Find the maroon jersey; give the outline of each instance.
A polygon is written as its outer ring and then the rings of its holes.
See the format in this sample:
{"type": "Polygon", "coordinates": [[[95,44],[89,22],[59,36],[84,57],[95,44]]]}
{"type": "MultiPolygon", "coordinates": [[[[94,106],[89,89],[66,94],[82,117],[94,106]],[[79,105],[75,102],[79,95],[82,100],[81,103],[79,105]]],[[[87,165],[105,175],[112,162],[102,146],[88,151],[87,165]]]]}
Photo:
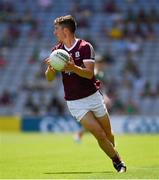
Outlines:
{"type": "MultiPolygon", "coordinates": [[[[75,100],[86,97],[90,95],[91,95],[97,91],[96,82],[95,76],[91,79],[84,78],[72,72],[62,72],[63,86],[64,84],[65,99],[68,100],[75,100]]],[[[74,45],[69,49],[65,47],[62,43],[60,43],[53,48],[52,51],[53,51],[56,49],[63,49],[67,51],[72,57],[74,61],[74,62],[77,66],[84,67],[84,61],[95,61],[95,57],[94,50],[90,43],[80,39],[77,39],[74,45]]]]}

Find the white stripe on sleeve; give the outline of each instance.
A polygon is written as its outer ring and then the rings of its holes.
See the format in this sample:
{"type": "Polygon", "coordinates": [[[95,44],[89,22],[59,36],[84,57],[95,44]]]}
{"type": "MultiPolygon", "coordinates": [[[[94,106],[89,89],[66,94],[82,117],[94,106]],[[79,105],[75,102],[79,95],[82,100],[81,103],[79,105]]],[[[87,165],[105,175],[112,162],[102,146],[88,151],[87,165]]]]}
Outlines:
{"type": "Polygon", "coordinates": [[[95,60],[91,59],[83,59],[83,62],[95,62],[95,60]]]}

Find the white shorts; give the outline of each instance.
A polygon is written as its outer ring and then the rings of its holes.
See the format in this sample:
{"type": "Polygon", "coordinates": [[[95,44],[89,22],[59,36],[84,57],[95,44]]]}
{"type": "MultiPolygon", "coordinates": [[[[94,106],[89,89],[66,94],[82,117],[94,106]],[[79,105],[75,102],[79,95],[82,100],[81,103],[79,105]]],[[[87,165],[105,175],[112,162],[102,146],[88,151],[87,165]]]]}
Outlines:
{"type": "Polygon", "coordinates": [[[96,117],[100,117],[104,116],[107,112],[107,110],[106,105],[105,105],[103,96],[101,95],[99,91],[98,91],[93,94],[87,97],[80,99],[77,100],[67,101],[67,103],[69,110],[73,117],[74,117],[79,121],[83,118],[86,113],[90,111],[93,112],[96,117]]]}

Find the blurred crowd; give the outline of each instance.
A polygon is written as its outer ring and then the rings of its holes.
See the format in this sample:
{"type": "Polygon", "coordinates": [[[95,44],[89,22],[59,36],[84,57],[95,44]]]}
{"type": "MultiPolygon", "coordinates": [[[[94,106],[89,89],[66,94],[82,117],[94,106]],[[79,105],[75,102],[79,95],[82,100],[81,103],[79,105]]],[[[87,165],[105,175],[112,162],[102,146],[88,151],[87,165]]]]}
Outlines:
{"type": "MultiPolygon", "coordinates": [[[[99,70],[98,79],[102,80],[104,91],[110,99],[109,110],[111,114],[137,114],[142,113],[141,108],[141,102],[145,99],[155,100],[159,98],[159,81],[154,84],[147,80],[140,67],[139,62],[144,52],[144,42],[150,42],[155,43],[159,36],[159,11],[155,6],[151,6],[147,9],[141,6],[137,11],[133,8],[133,3],[137,4],[137,0],[122,0],[122,3],[125,3],[127,8],[123,10],[119,4],[120,0],[103,0],[101,8],[97,9],[93,1],[79,1],[79,3],[69,0],[71,5],[68,9],[67,13],[64,10],[64,14],[71,14],[75,17],[78,23],[78,32],[85,32],[79,37],[90,41],[93,45],[96,51],[96,61],[98,64],[99,70]],[[92,18],[95,16],[106,16],[106,18],[98,28],[97,38],[88,34],[93,31],[92,18]],[[101,47],[101,41],[106,42],[105,46],[101,47]]],[[[19,4],[18,6],[13,0],[0,0],[0,23],[5,26],[5,30],[1,32],[0,39],[0,71],[2,72],[7,71],[7,66],[10,61],[10,57],[6,55],[12,49],[18,46],[19,40],[23,35],[23,27],[27,29],[25,35],[29,41],[36,42],[34,47],[27,59],[28,68],[29,66],[35,67],[34,74],[32,74],[34,81],[27,81],[27,78],[23,77],[23,82],[17,87],[15,91],[10,91],[10,89],[4,89],[0,91],[0,108],[5,106],[11,108],[15,106],[19,100],[21,94],[25,94],[25,100],[23,103],[23,110],[19,113],[26,115],[64,114],[68,113],[65,103],[63,99],[63,94],[60,74],[57,74],[57,80],[52,84],[46,82],[44,75],[45,67],[43,61],[49,54],[53,44],[49,43],[44,46],[39,46],[39,42],[44,40],[45,34],[45,29],[42,28],[43,24],[48,19],[45,19],[45,13],[54,16],[54,9],[57,5],[53,0],[38,0],[34,3],[35,9],[32,9],[27,1],[18,0],[19,4]],[[22,4],[25,9],[21,10],[20,8],[22,4]],[[43,14],[43,16],[38,16],[39,12],[43,14]]],[[[145,2],[146,3],[151,4],[151,2],[145,2]]],[[[53,38],[51,35],[49,38],[53,38]]]]}

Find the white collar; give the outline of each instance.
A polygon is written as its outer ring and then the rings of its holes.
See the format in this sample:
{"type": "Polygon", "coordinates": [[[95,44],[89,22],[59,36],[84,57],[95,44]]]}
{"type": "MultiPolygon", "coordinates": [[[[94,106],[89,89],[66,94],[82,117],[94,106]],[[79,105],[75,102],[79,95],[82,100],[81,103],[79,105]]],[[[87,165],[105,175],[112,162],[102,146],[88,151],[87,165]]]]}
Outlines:
{"type": "Polygon", "coordinates": [[[68,48],[64,45],[64,47],[67,51],[71,51],[76,45],[79,39],[76,38],[74,44],[73,43],[72,47],[68,48]]]}

